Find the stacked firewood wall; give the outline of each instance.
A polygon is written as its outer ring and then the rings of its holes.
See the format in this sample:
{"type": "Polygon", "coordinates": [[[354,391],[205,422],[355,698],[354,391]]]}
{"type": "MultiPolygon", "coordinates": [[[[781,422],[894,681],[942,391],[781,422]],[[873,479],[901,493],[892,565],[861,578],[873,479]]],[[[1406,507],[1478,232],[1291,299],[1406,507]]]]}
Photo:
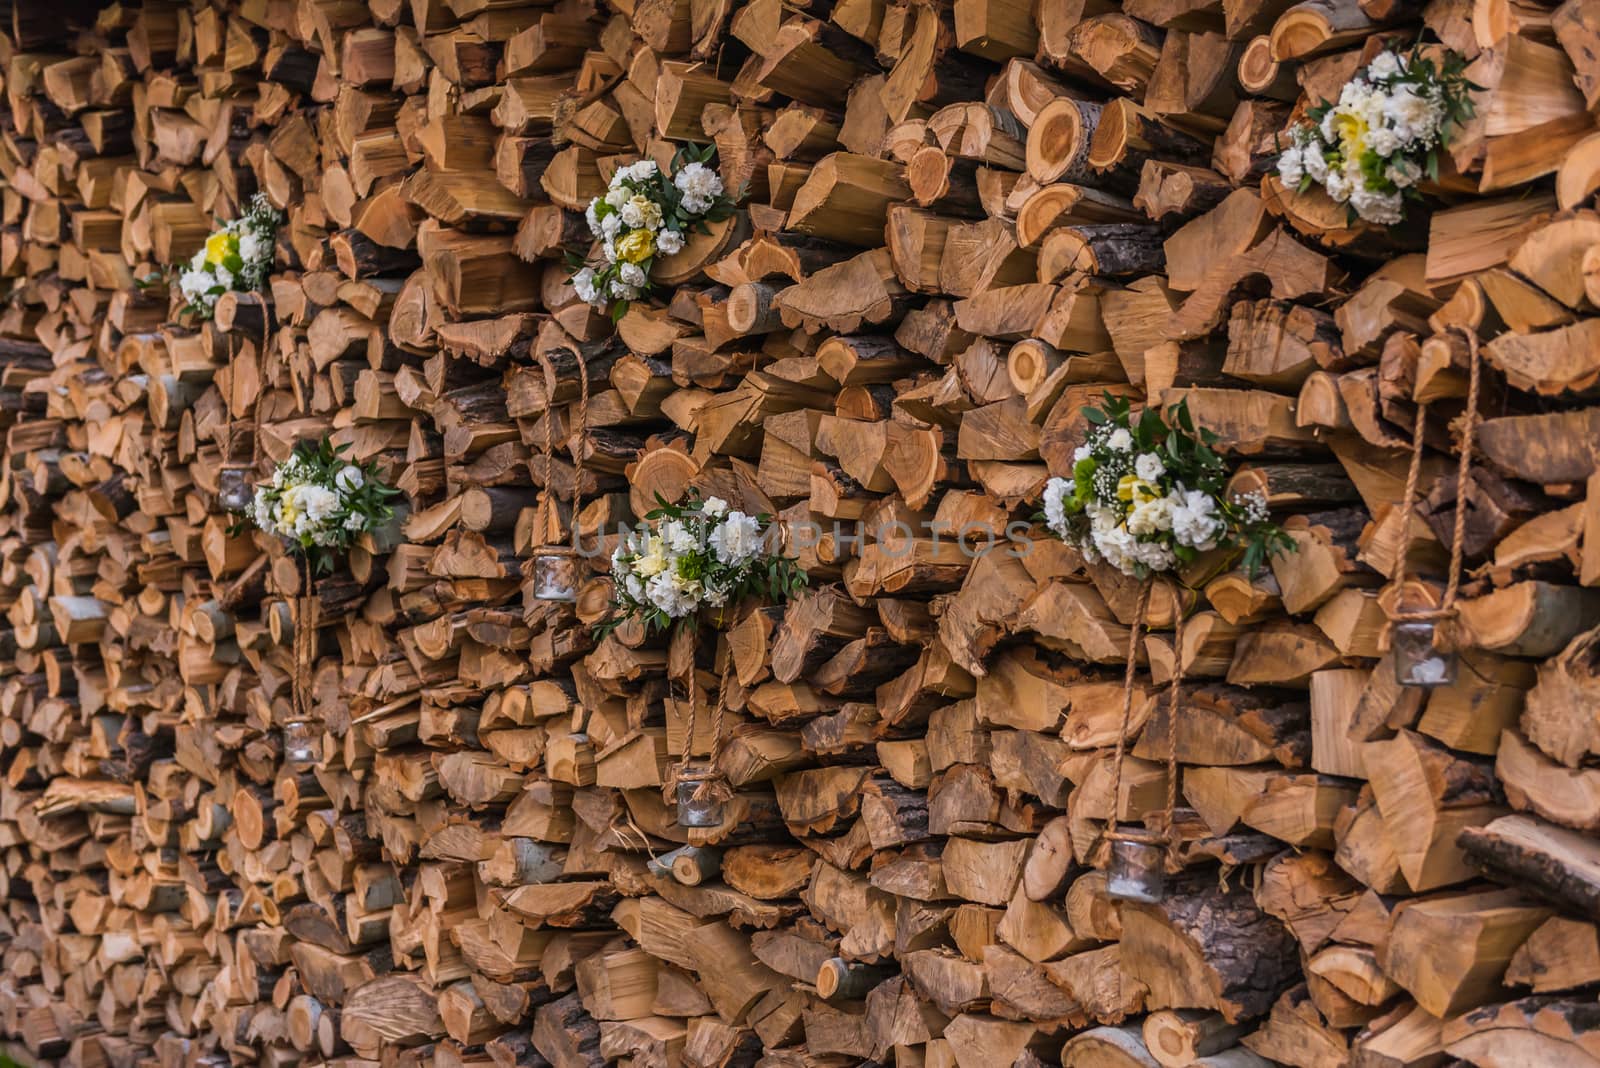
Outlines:
{"type": "Polygon", "coordinates": [[[1600,405],[1600,17],[1586,0],[1042,0],[476,0],[262,0],[88,4],[10,0],[0,50],[0,427],[0,1049],[22,1065],[801,1066],[1183,1068],[1600,1065],[1600,474],[1600,405]],[[1045,478],[1066,471],[1104,392],[1162,405],[1184,398],[1298,545],[1254,578],[1228,563],[1155,584],[1119,796],[1111,784],[1137,584],[1046,537],[1034,518],[1045,478]],[[526,569],[551,439],[550,489],[587,503],[561,520],[593,542],[691,487],[784,519],[811,581],[794,603],[744,610],[676,644],[629,626],[596,639],[609,591],[602,551],[575,606],[535,600],[526,569]],[[1404,226],[1374,229],[1276,181],[1278,136],[1382,47],[1421,37],[1467,56],[1477,110],[1404,226]],[[280,547],[216,505],[223,460],[270,465],[327,433],[403,490],[404,521],[315,584],[317,762],[305,771],[284,762],[300,572],[280,547]],[[741,211],[710,228],[619,324],[576,299],[563,253],[588,251],[582,210],[620,164],[709,141],[741,211]],[[269,291],[224,299],[214,322],[179,326],[156,267],[184,261],[258,190],[287,213],[269,291]],[[1384,627],[1399,570],[1441,579],[1457,508],[1467,508],[1459,681],[1431,692],[1397,687],[1384,627]],[[1169,744],[1182,769],[1172,828],[1188,866],[1159,905],[1113,902],[1087,855],[1105,819],[1160,820],[1169,744]],[[690,702],[725,701],[723,766],[736,793],[719,828],[686,833],[661,791],[673,763],[714,743],[690,702]],[[1483,343],[1482,421],[1469,481],[1456,480],[1472,333],[1483,343]],[[1408,527],[1400,508],[1417,409],[1427,403],[1420,500],[1408,527]],[[579,361],[594,386],[579,427],[579,361]],[[1177,719],[1163,696],[1182,668],[1177,719]]]}

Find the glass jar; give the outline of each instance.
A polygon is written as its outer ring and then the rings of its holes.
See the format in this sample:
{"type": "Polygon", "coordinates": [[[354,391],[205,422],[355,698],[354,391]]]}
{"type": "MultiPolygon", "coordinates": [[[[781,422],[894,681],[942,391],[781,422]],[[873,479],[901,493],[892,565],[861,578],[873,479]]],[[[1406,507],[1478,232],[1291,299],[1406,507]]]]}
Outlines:
{"type": "Polygon", "coordinates": [[[311,721],[294,721],[284,725],[282,732],[284,762],[291,768],[298,771],[307,769],[317,764],[320,758],[320,746],[322,733],[318,724],[311,721]]]}
{"type": "Polygon", "coordinates": [[[1391,652],[1397,682],[1402,686],[1418,688],[1435,688],[1455,683],[1457,672],[1457,659],[1454,653],[1437,647],[1437,628],[1435,623],[1430,621],[1395,622],[1391,632],[1391,652]]]}
{"type": "Polygon", "coordinates": [[[1151,837],[1120,836],[1110,839],[1111,852],[1107,873],[1107,894],[1114,899],[1151,904],[1160,902],[1164,898],[1166,849],[1164,844],[1151,837]]]}
{"type": "Polygon", "coordinates": [[[574,549],[556,546],[539,548],[533,559],[534,596],[536,600],[556,602],[572,602],[576,600],[581,578],[581,561],[574,549]]]}
{"type": "Polygon", "coordinates": [[[228,465],[222,468],[219,474],[217,500],[221,507],[232,512],[243,512],[250,508],[254,499],[254,486],[251,479],[251,468],[228,465]]]}
{"type": "Polygon", "coordinates": [[[679,772],[677,784],[677,817],[679,825],[686,828],[703,828],[719,826],[723,819],[723,804],[709,791],[701,792],[701,787],[714,778],[714,771],[708,763],[698,763],[684,768],[679,772]]]}

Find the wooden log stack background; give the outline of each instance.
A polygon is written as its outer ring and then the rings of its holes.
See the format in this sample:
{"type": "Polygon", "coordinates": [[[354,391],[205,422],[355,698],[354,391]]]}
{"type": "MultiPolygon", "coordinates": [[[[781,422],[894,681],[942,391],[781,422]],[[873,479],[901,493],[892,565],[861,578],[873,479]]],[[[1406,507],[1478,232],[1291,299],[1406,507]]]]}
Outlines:
{"type": "Polygon", "coordinates": [[[6,105],[0,119],[0,427],[0,1037],[23,1065],[801,1066],[1182,1068],[1600,1065],[1600,474],[1599,15],[1579,0],[1005,0],[245,0],[211,3],[9,0],[0,51],[6,105]],[[1158,585],[1135,684],[1130,762],[1111,797],[1124,656],[1138,590],[1030,528],[1045,478],[1065,472],[1102,392],[1191,406],[1299,546],[1255,579],[1224,565],[1158,585]],[[552,489],[585,494],[578,530],[603,537],[689,486],[785,519],[812,581],[800,601],[741,613],[693,642],[591,633],[609,595],[602,554],[576,606],[535,601],[526,570],[550,439],[552,489]],[[1422,36],[1469,57],[1477,111],[1404,226],[1372,230],[1273,178],[1277,136],[1381,47],[1422,36]],[[316,584],[317,766],[284,765],[298,572],[277,543],[239,530],[215,502],[223,460],[272,462],[327,432],[404,491],[405,521],[316,584]],[[663,298],[613,324],[575,299],[562,250],[585,248],[582,210],[619,164],[710,140],[742,210],[657,270],[663,298]],[[269,293],[225,298],[214,323],[182,327],[151,268],[180,261],[258,189],[287,213],[269,293]],[[1467,510],[1460,680],[1431,694],[1395,686],[1383,625],[1399,566],[1439,579],[1460,507],[1467,510]],[[1085,857],[1104,819],[1161,820],[1169,744],[1183,769],[1172,826],[1189,866],[1160,905],[1115,904],[1085,857]],[[709,716],[691,739],[687,682],[726,709],[723,766],[737,792],[721,828],[685,833],[660,789],[673,761],[713,745],[709,716]],[[1476,464],[1456,484],[1471,332],[1486,361],[1476,464]],[[1399,506],[1418,404],[1427,403],[1421,504],[1407,528],[1399,506]],[[595,386],[579,426],[578,362],[595,386]],[[1180,715],[1160,699],[1182,665],[1180,715]]]}

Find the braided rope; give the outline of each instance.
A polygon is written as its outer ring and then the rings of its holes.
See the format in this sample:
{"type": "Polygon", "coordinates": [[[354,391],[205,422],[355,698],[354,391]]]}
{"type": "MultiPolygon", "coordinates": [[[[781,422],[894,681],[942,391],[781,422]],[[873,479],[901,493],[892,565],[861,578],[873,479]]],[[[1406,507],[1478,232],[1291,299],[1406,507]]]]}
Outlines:
{"type": "MultiPolygon", "coordinates": [[[[1449,568],[1445,592],[1439,608],[1414,611],[1395,610],[1389,617],[1392,622],[1433,621],[1455,617],[1463,565],[1468,488],[1477,426],[1482,377],[1478,337],[1464,328],[1458,328],[1465,338],[1469,355],[1469,386],[1462,430],[1462,441],[1457,463],[1455,512],[1453,520],[1449,568]]],[[[1397,590],[1402,597],[1409,572],[1406,547],[1419,484],[1427,404],[1419,404],[1413,430],[1412,455],[1406,482],[1402,509],[1401,552],[1395,575],[1397,590]]]]}
{"type": "Polygon", "coordinates": [[[1145,624],[1153,583],[1147,581],[1141,588],[1134,619],[1130,625],[1125,669],[1121,723],[1115,747],[1114,768],[1111,796],[1111,812],[1103,837],[1108,840],[1116,836],[1120,819],[1120,790],[1129,729],[1137,664],[1137,653],[1140,631],[1145,624]]]}
{"type": "MultiPolygon", "coordinates": [[[[556,509],[554,483],[556,442],[554,425],[555,413],[554,400],[557,382],[555,370],[548,356],[542,352],[534,352],[535,358],[544,374],[546,392],[545,427],[546,447],[543,466],[544,493],[541,506],[541,529],[539,533],[539,545],[548,545],[551,513],[556,509]]],[[[559,513],[555,515],[556,525],[559,530],[559,513]]]]}
{"type": "Polygon", "coordinates": [[[1185,614],[1180,604],[1175,618],[1174,641],[1175,664],[1169,691],[1168,729],[1169,744],[1166,768],[1165,832],[1169,840],[1169,845],[1173,844],[1172,824],[1177,804],[1178,781],[1177,730],[1181,686],[1184,676],[1184,636],[1185,614]]]}

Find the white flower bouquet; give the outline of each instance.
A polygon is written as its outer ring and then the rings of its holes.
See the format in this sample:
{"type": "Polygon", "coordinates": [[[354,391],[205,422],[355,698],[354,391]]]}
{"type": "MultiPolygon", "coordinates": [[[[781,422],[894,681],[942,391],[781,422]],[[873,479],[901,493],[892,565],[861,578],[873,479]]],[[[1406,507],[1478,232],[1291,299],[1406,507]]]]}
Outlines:
{"type": "Polygon", "coordinates": [[[624,315],[630,302],[650,293],[650,270],[657,256],[669,256],[683,249],[687,234],[697,228],[704,233],[706,222],[725,220],[733,211],[734,200],[724,194],[723,182],[710,164],[716,153],[713,145],[699,150],[686,145],[675,154],[669,177],[650,158],[618,169],[612,176],[606,195],[592,199],[586,211],[588,226],[600,244],[601,258],[591,265],[574,253],[570,258],[575,271],[570,280],[581,299],[602,310],[610,306],[613,322],[624,315]]]}
{"type": "Polygon", "coordinates": [[[1351,218],[1383,225],[1402,222],[1406,197],[1420,198],[1417,182],[1438,177],[1438,151],[1447,144],[1450,133],[1475,114],[1469,91],[1480,88],[1464,78],[1465,59],[1446,49],[1439,63],[1428,57],[1419,46],[1406,55],[1383,50],[1343,88],[1338,101],[1307,110],[1308,122],[1290,131],[1291,145],[1278,159],[1278,175],[1290,187],[1303,191],[1316,183],[1335,201],[1346,205],[1351,218]]]}
{"type": "Polygon", "coordinates": [[[1091,562],[1102,559],[1126,574],[1140,578],[1173,569],[1215,549],[1243,548],[1243,567],[1253,576],[1272,553],[1294,550],[1294,543],[1269,517],[1266,499],[1260,492],[1228,497],[1225,490],[1228,469],[1212,446],[1217,437],[1204,429],[1197,431],[1185,402],[1171,408],[1171,424],[1150,406],[1134,421],[1128,399],[1106,395],[1104,408],[1088,408],[1084,414],[1093,427],[1085,444],[1076,450],[1072,479],[1051,478],[1045,487],[1043,519],[1052,532],[1081,551],[1091,562]]]}
{"type": "Polygon", "coordinates": [[[274,471],[270,482],[258,486],[247,515],[261,531],[280,537],[314,562],[318,573],[331,573],[339,553],[346,552],[359,533],[381,526],[394,516],[394,508],[387,502],[400,492],[382,483],[375,464],[351,464],[341,457],[347,446],[334,446],[326,437],[320,443],[302,442],[274,471]]]}
{"type": "Polygon", "coordinates": [[[611,556],[611,573],[615,588],[612,617],[597,629],[602,635],[635,615],[644,619],[647,630],[662,630],[706,607],[722,607],[751,595],[778,602],[803,590],[808,578],[796,562],[769,551],[770,515],[750,515],[730,507],[721,498],[690,496],[683,504],[672,505],[657,497],[660,506],[645,517],[650,525],[628,533],[611,556]]]}
{"type": "Polygon", "coordinates": [[[185,301],[185,309],[201,319],[211,319],[218,297],[229,291],[256,291],[264,285],[272,267],[277,228],[284,222],[285,216],[273,207],[263,194],[256,193],[242,217],[224,224],[210,235],[185,268],[174,270],[178,287],[185,301]]]}

